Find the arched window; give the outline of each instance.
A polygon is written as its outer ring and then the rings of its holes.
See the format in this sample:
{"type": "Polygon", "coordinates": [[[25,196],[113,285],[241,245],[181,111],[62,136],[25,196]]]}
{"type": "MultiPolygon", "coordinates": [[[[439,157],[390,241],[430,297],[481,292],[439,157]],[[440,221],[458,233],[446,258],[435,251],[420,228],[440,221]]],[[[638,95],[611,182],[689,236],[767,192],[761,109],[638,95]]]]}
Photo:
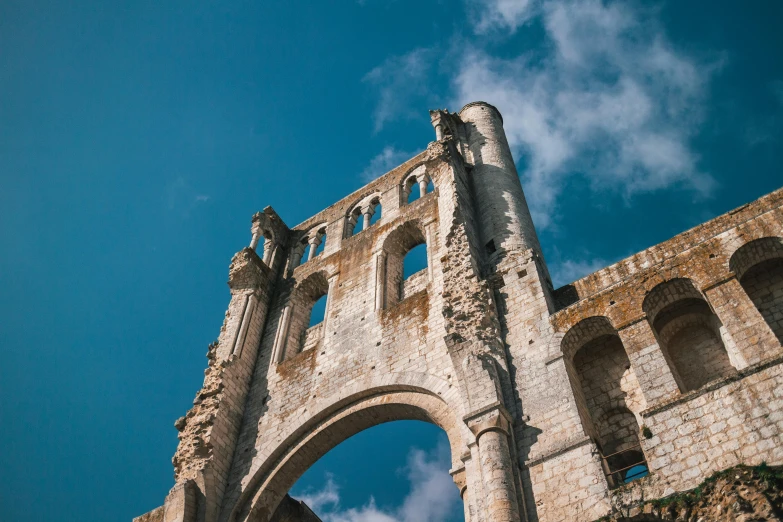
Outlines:
{"type": "Polygon", "coordinates": [[[665,357],[670,363],[674,377],[683,392],[699,388],[711,380],[729,375],[736,370],[731,362],[722,337],[722,324],[690,280],[686,279],[674,279],[657,285],[644,300],[643,307],[665,357]]]}
{"type": "Polygon", "coordinates": [[[314,257],[320,255],[324,252],[326,244],[326,229],[322,227],[317,233],[318,242],[314,253],[314,257]]]}
{"type": "Polygon", "coordinates": [[[407,196],[406,203],[411,203],[421,197],[421,192],[419,184],[415,178],[412,177],[407,180],[406,186],[406,190],[407,196]]]}
{"type": "Polygon", "coordinates": [[[325,247],[326,235],[326,230],[324,226],[322,228],[312,231],[300,239],[295,245],[292,251],[291,266],[292,269],[305,263],[323,252],[325,247]]]}
{"type": "Polygon", "coordinates": [[[376,198],[371,201],[370,206],[372,210],[372,215],[369,224],[371,226],[378,222],[381,218],[382,212],[382,206],[379,199],[376,198]]]}
{"type": "Polygon", "coordinates": [[[321,323],[322,323],[325,317],[326,305],[328,295],[324,294],[319,298],[315,302],[312,307],[309,320],[308,327],[309,328],[316,326],[321,323]]]}
{"type": "Polygon", "coordinates": [[[404,182],[403,185],[403,199],[405,204],[408,204],[433,191],[434,187],[432,180],[423,172],[417,175],[412,173],[404,182]]]}
{"type": "Polygon", "coordinates": [[[769,237],[752,241],[738,249],[731,258],[729,265],[731,270],[735,273],[743,288],[763,317],[781,344],[783,344],[783,238],[769,237]]]}
{"type": "Polygon", "coordinates": [[[639,437],[640,427],[636,416],[647,406],[623,345],[617,333],[605,317],[592,317],[582,321],[569,330],[562,340],[562,347],[575,388],[577,404],[587,432],[592,436],[601,451],[605,473],[611,486],[616,487],[630,480],[643,476],[639,468],[631,476],[628,472],[632,467],[647,468],[639,437]]]}
{"type": "Polygon", "coordinates": [[[428,258],[426,240],[425,235],[417,223],[409,222],[400,226],[387,237],[384,243],[385,262],[382,268],[385,272],[380,278],[384,286],[381,290],[385,295],[385,306],[390,306],[424,289],[429,282],[427,267],[428,258]]]}
{"type": "Polygon", "coordinates": [[[364,228],[363,224],[364,218],[361,207],[357,206],[349,214],[346,220],[346,237],[350,237],[359,232],[364,228]]]}
{"type": "Polygon", "coordinates": [[[323,272],[315,272],[293,290],[291,300],[291,313],[290,324],[286,346],[286,358],[302,351],[314,348],[321,344],[324,334],[323,329],[325,316],[327,312],[326,308],[327,296],[329,288],[328,282],[323,272]]]}

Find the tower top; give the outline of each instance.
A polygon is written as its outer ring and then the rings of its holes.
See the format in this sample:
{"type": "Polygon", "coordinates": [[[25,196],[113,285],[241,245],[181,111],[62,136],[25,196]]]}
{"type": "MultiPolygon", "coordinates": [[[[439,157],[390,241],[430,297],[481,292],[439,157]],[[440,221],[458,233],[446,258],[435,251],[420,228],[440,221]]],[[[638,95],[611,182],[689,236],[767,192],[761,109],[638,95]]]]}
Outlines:
{"type": "Polygon", "coordinates": [[[457,114],[461,117],[464,111],[472,107],[481,106],[487,107],[495,111],[500,119],[501,123],[503,123],[503,119],[502,115],[498,109],[494,106],[486,102],[482,101],[473,101],[475,102],[470,102],[465,105],[459,110],[457,114]]]}

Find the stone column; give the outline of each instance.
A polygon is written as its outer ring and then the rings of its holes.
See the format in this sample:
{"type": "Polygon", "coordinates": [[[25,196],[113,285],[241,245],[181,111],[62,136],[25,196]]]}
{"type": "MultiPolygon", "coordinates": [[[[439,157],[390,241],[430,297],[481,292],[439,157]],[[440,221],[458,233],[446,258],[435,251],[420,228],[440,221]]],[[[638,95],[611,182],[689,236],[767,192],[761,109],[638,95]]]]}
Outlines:
{"type": "Polygon", "coordinates": [[[418,180],[418,182],[420,190],[420,197],[422,197],[426,194],[426,190],[428,185],[428,180],[425,178],[423,178],[418,180]]]}
{"type": "Polygon", "coordinates": [[[284,354],[286,341],[290,322],[291,310],[291,305],[287,305],[284,309],[280,317],[273,347],[272,361],[276,364],[282,362],[284,354]]]}
{"type": "Polygon", "coordinates": [[[312,260],[316,256],[316,251],[321,242],[321,239],[317,233],[315,236],[308,241],[310,247],[307,260],[308,261],[312,260]]]}
{"type": "Polygon", "coordinates": [[[371,218],[374,214],[374,209],[368,206],[368,207],[364,209],[363,214],[363,221],[362,230],[366,230],[370,225],[370,222],[371,218]]]}
{"type": "Polygon", "coordinates": [[[376,256],[376,267],[375,290],[375,310],[377,311],[383,309],[385,303],[386,271],[386,265],[387,255],[385,251],[381,250],[376,256]]]}
{"type": "Polygon", "coordinates": [[[275,249],[275,245],[271,239],[265,239],[264,243],[264,247],[263,260],[264,264],[271,267],[271,265],[273,258],[273,254],[275,249]]]}
{"type": "Polygon", "coordinates": [[[403,186],[402,193],[402,200],[403,198],[402,205],[408,204],[407,203],[411,192],[412,186],[413,185],[408,185],[407,180],[403,186]]]}
{"type": "Polygon", "coordinates": [[[680,393],[680,387],[671,369],[672,367],[664,352],[660,347],[649,323],[646,318],[641,318],[620,328],[618,334],[625,348],[642,392],[649,408],[658,402],[673,398],[680,393]]]}
{"type": "Polygon", "coordinates": [[[329,322],[331,306],[333,299],[334,287],[335,289],[339,274],[338,273],[329,278],[328,283],[327,298],[325,306],[324,317],[322,328],[322,334],[321,332],[322,339],[327,339],[327,333],[329,322]]]}
{"type": "Polygon", "coordinates": [[[246,300],[240,327],[232,350],[232,354],[237,355],[241,355],[242,348],[246,339],[247,333],[257,301],[255,294],[250,294],[246,300]]]}
{"type": "Polygon", "coordinates": [[[745,291],[736,277],[732,277],[704,290],[705,295],[714,311],[731,338],[732,343],[725,343],[733,364],[739,369],[755,364],[765,359],[779,355],[783,350],[772,330],[745,291]]]}
{"type": "Polygon", "coordinates": [[[350,237],[353,233],[357,224],[359,215],[351,213],[347,219],[348,227],[345,234],[346,237],[350,237]]]}
{"type": "Polygon", "coordinates": [[[302,245],[298,244],[294,249],[291,256],[290,266],[290,270],[293,271],[300,263],[303,254],[302,245]]]}
{"type": "Polygon", "coordinates": [[[432,244],[432,228],[431,223],[424,223],[425,231],[425,241],[426,245],[427,265],[428,281],[432,283],[433,277],[433,254],[434,248],[432,244]]]}
{"type": "Polygon", "coordinates": [[[516,465],[511,458],[508,442],[510,425],[508,415],[501,406],[497,405],[473,415],[466,419],[468,426],[474,434],[478,445],[480,466],[485,497],[485,508],[486,520],[492,522],[507,522],[520,520],[520,515],[512,466],[516,465]]]}

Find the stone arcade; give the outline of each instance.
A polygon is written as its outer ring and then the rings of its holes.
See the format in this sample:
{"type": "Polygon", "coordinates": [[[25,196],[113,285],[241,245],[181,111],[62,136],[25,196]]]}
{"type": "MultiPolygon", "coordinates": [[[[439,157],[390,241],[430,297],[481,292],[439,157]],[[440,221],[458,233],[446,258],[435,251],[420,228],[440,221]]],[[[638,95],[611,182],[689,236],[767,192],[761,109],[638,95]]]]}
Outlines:
{"type": "Polygon", "coordinates": [[[177,421],[180,443],[173,460],[176,481],[162,506],[136,519],[148,522],[256,522],[318,519],[286,494],[302,473],[326,452],[357,432],[387,421],[413,419],[431,422],[445,430],[451,446],[451,474],[463,498],[466,521],[592,521],[637,498],[658,498],[696,486],[710,474],[737,464],[783,464],[783,190],[777,191],[557,290],[552,286],[497,109],[479,101],[454,114],[444,110],[430,112],[437,139],[425,151],[294,228],[288,228],[270,206],[253,216],[251,245],[235,255],[229,269],[230,304],[217,342],[210,346],[204,384],[187,415],[177,421]],[[402,266],[404,255],[419,244],[426,244],[428,268],[404,280],[402,266]],[[310,327],[310,313],[315,300],[327,295],[324,321],[310,327]]]}

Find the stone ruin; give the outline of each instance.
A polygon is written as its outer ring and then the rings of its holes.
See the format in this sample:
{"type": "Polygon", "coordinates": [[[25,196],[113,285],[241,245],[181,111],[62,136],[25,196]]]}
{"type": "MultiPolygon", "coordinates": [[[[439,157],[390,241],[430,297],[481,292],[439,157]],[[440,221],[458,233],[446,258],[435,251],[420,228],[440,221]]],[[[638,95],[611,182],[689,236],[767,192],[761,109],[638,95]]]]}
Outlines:
{"type": "Polygon", "coordinates": [[[176,422],[180,441],[174,459],[175,483],[161,507],[134,520],[148,522],[254,522],[319,520],[310,510],[286,495],[297,479],[326,452],[359,431],[388,421],[412,419],[435,423],[447,433],[451,451],[451,474],[463,500],[466,522],[589,521],[614,514],[646,500],[667,497],[695,487],[714,473],[737,465],[783,465],[783,188],[561,288],[553,288],[497,109],[478,101],[454,114],[442,109],[430,112],[437,139],[423,152],[297,226],[288,227],[270,206],[253,216],[251,245],[235,255],[228,270],[231,299],[218,340],[209,347],[204,383],[188,413],[176,422]],[[405,278],[403,258],[416,245],[426,245],[427,269],[405,278]],[[326,295],[324,321],[310,327],[312,305],[326,295]]]}

